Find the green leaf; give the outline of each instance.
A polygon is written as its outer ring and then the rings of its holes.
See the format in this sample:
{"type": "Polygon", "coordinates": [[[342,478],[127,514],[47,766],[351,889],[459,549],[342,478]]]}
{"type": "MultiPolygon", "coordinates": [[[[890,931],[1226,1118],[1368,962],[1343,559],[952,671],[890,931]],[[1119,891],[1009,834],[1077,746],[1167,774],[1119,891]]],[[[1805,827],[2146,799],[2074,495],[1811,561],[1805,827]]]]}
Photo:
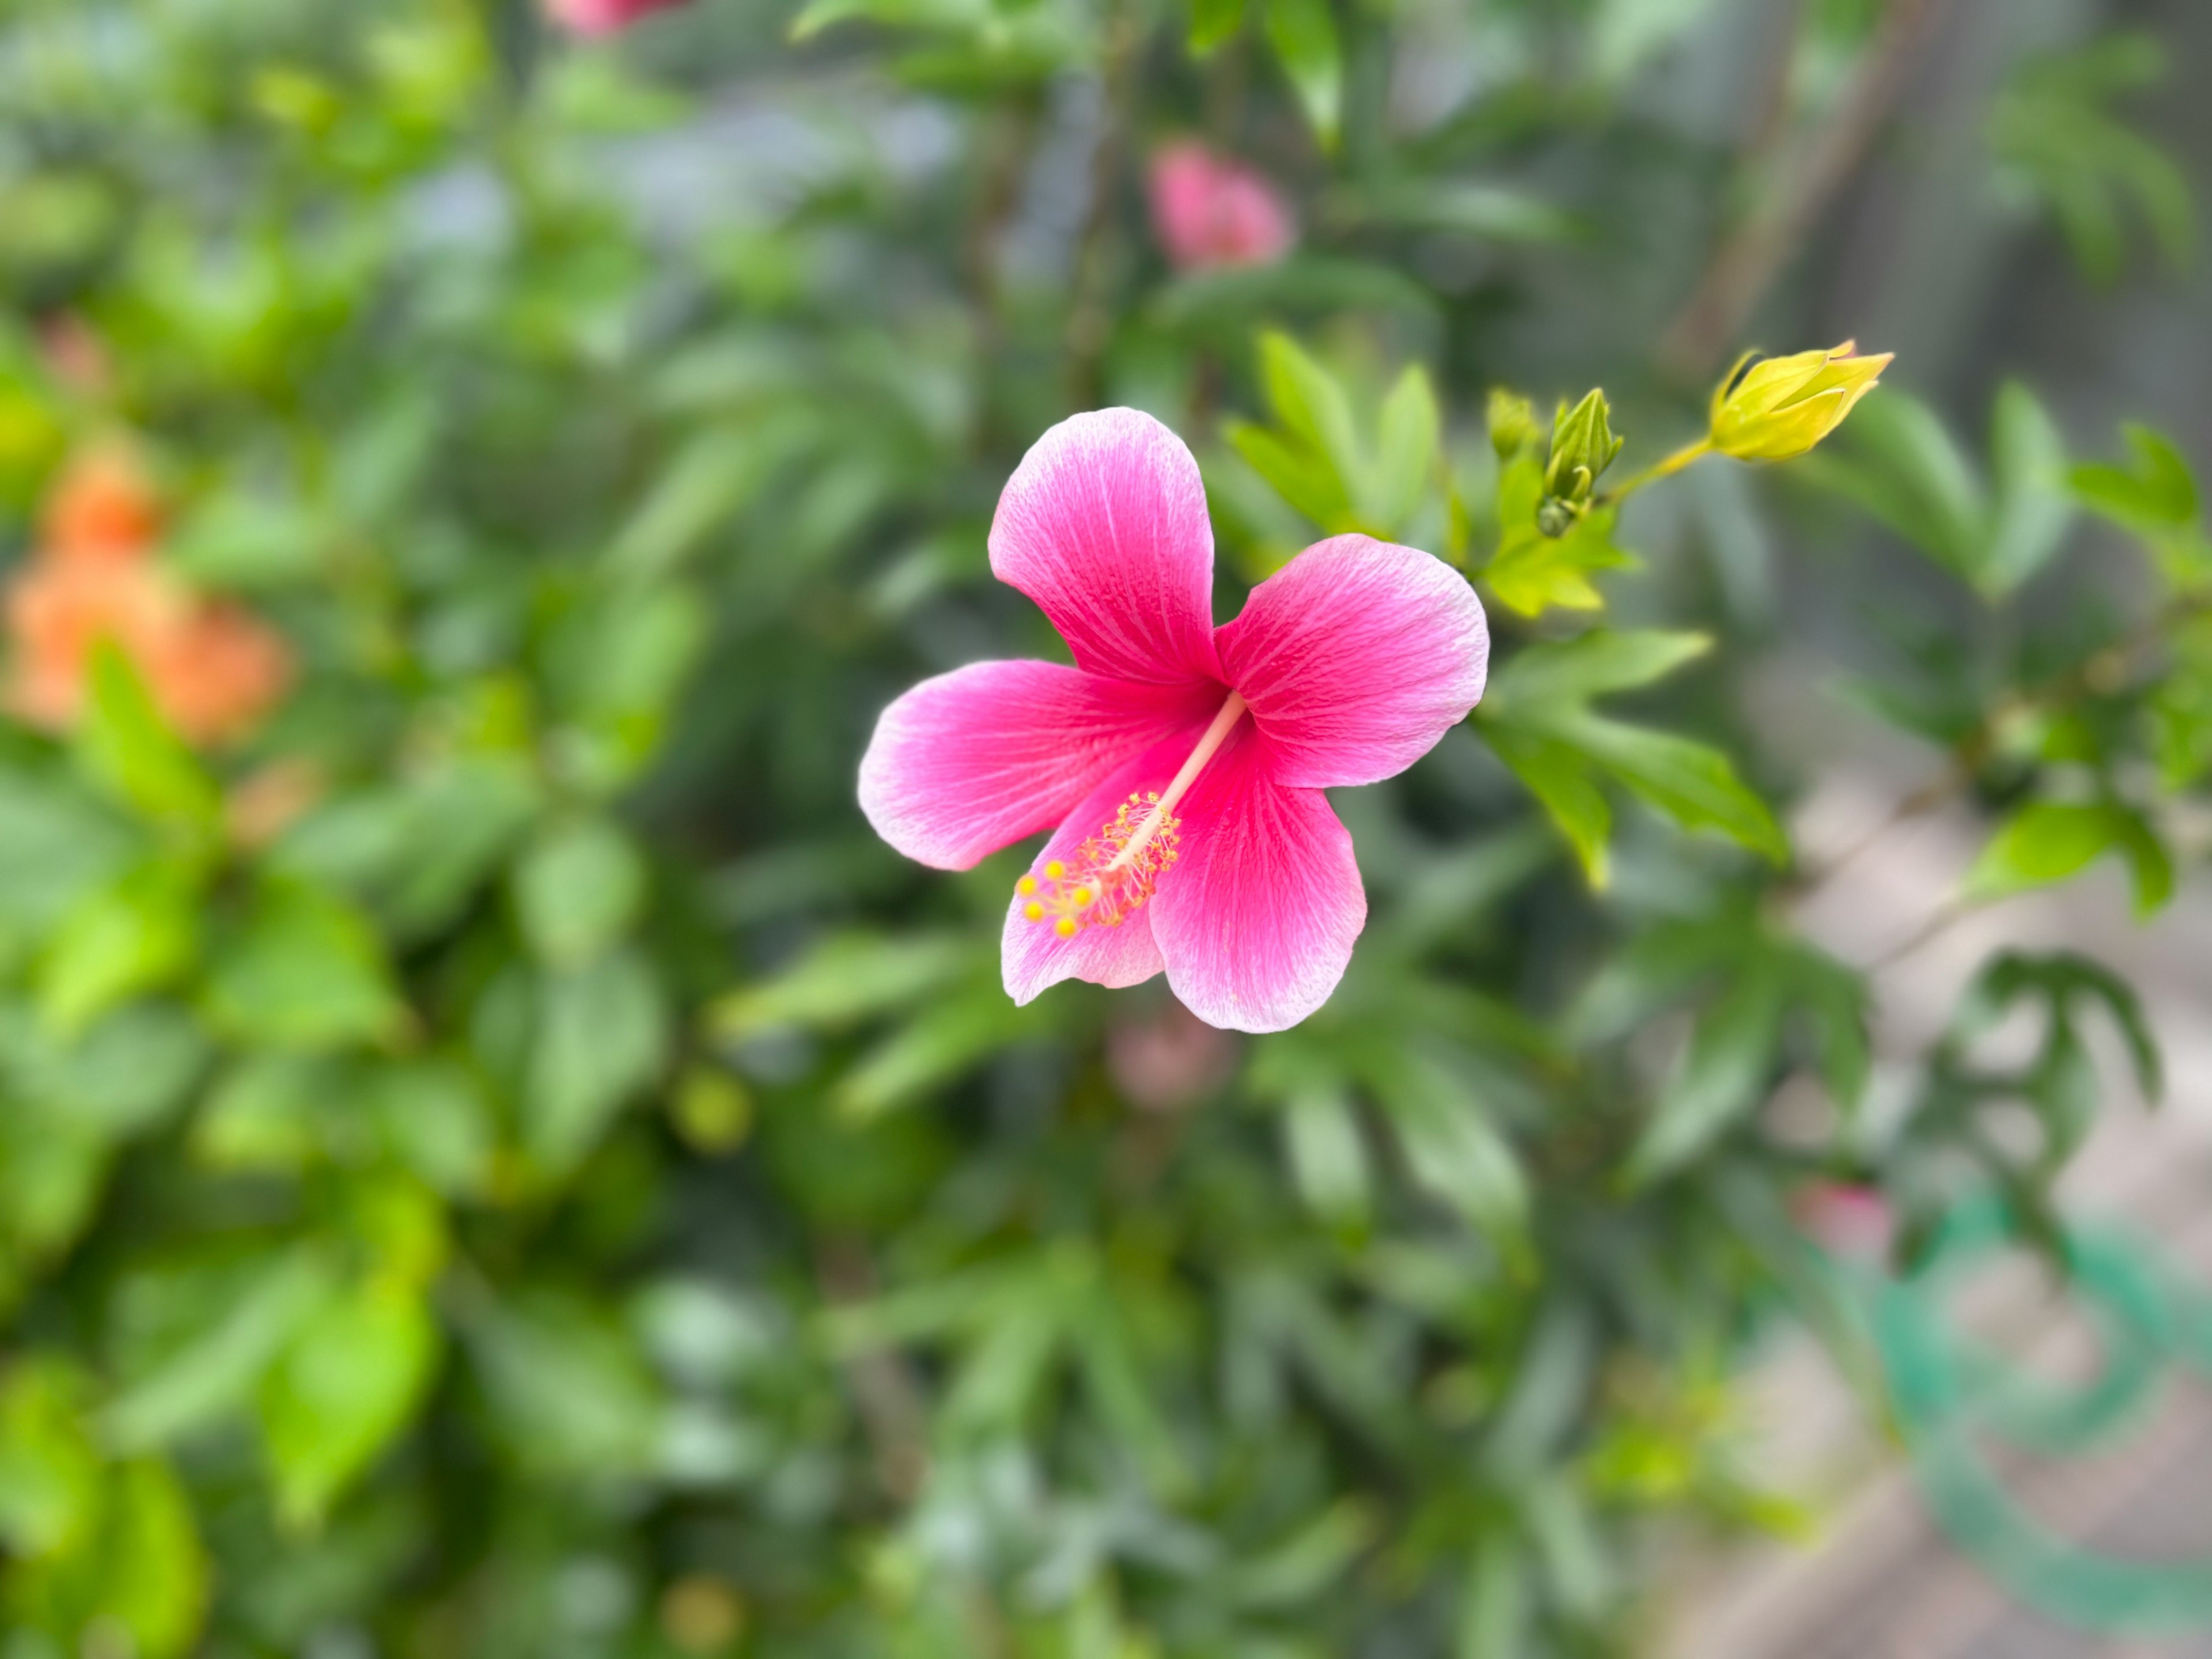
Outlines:
{"type": "Polygon", "coordinates": [[[569,823],[548,830],[526,852],[512,877],[514,900],[523,933],[541,961],[556,967],[574,966],[595,956],[618,939],[634,922],[646,891],[647,874],[643,860],[626,836],[606,820],[594,817],[569,823]]]}
{"type": "Polygon", "coordinates": [[[130,857],[134,839],[110,811],[74,789],[11,770],[0,772],[0,957],[6,954],[11,937],[38,939],[90,891],[119,875],[130,857]]]}
{"type": "Polygon", "coordinates": [[[1610,880],[1608,847],[1613,817],[1594,768],[1571,745],[1501,720],[1486,723],[1484,731],[1495,753],[1529,789],[1572,848],[1592,888],[1603,889],[1610,880]]]}
{"type": "Polygon", "coordinates": [[[1565,712],[1595,696],[1639,687],[1658,680],[1711,650],[1711,637],[1700,633],[1594,629],[1565,641],[1538,644],[1517,653],[1492,675],[1482,706],[1486,713],[1511,712],[1516,720],[1541,720],[1553,707],[1565,712]]]}
{"type": "Polygon", "coordinates": [[[664,576],[684,562],[717,526],[727,523],[745,505],[763,480],[757,456],[759,447],[748,429],[710,428],[692,436],[676,454],[607,550],[606,560],[616,569],[635,576],[664,576]]]}
{"type": "Polygon", "coordinates": [[[345,892],[373,908],[405,938],[419,937],[446,925],[466,905],[526,831],[540,806],[540,787],[525,765],[507,757],[476,756],[445,764],[400,784],[340,799],[307,817],[279,843],[272,860],[277,867],[345,892]]]}
{"type": "Polygon", "coordinates": [[[106,1439],[121,1451],[134,1453],[171,1443],[246,1404],[271,1362],[331,1288],[326,1270],[310,1253],[295,1249],[276,1256],[258,1270],[210,1328],[185,1343],[112,1401],[101,1417],[106,1439]]]}
{"type": "Polygon", "coordinates": [[[1294,1092],[1283,1103],[1282,1122],[1292,1176],[1302,1200],[1316,1215],[1340,1225],[1364,1220],[1370,1209],[1371,1181],[1365,1146],[1351,1099],[1340,1089],[1310,1086],[1294,1092]]]}
{"type": "Polygon", "coordinates": [[[1401,1054],[1371,1069],[1370,1078],[1379,1103],[1395,1131],[1415,1182],[1481,1229],[1493,1234],[1517,1233],[1525,1223],[1528,1204],[1528,1185],[1517,1158],[1470,1088],[1436,1060],[1424,1055],[1401,1054]]]}
{"type": "Polygon", "coordinates": [[[311,1049],[388,1040],[404,1026],[408,1012],[398,999],[376,932],[355,909],[327,891],[305,881],[278,877],[263,881],[242,923],[216,950],[204,991],[205,1010],[215,1026],[243,1040],[266,1046],[311,1049]]]}
{"type": "Polygon", "coordinates": [[[1336,534],[1350,528],[1357,521],[1345,482],[1321,452],[1251,422],[1230,422],[1224,433],[1231,447],[1288,504],[1323,530],[1336,534]]]}
{"type": "Polygon", "coordinates": [[[1629,1157],[1629,1180],[1640,1185],[1670,1173],[1691,1161],[1723,1132],[1750,1113],[1763,1099],[1778,1047],[1784,1004],[1782,982],[1771,973],[1746,973],[1701,1014],[1686,1049],[1662,1091],[1655,1113],[1629,1157]]]}
{"type": "Polygon", "coordinates": [[[428,1387],[438,1355],[438,1328],[417,1290],[381,1280],[365,1281],[324,1301],[307,1316],[266,1377],[259,1394],[259,1416],[281,1515],[295,1527],[318,1522],[335,1498],[380,1455],[411,1419],[428,1387]]]}
{"type": "Polygon", "coordinates": [[[478,1079],[455,1060],[428,1060],[381,1065],[362,1084],[365,1103],[378,1123],[385,1146],[396,1158],[440,1194],[455,1198],[477,1192],[488,1173],[495,1142],[491,1106],[478,1079]]]}
{"type": "Polygon", "coordinates": [[[719,1033],[733,1040],[784,1026],[837,1028],[915,1001],[954,975],[965,975],[978,960],[973,940],[956,934],[912,934],[900,937],[847,933],[825,939],[777,977],[725,997],[712,1011],[711,1022],[719,1033]]]}
{"type": "Polygon", "coordinates": [[[260,1052],[244,1057],[214,1088],[193,1128],[190,1146],[195,1158],[212,1170],[292,1173],[304,1168],[322,1152],[327,1127],[323,1107],[337,1105],[344,1081],[328,1055],[260,1052]]]}
{"type": "Polygon", "coordinates": [[[540,981],[527,1084],[526,1145],[540,1164],[555,1172],[570,1169],[592,1148],[617,1109],[653,1082],[665,1063],[668,1044],[667,1020],[661,994],[646,960],[628,951],[617,951],[577,969],[546,973],[540,981]]]}
{"type": "Polygon", "coordinates": [[[2073,501],[2069,490],[2068,457],[2063,439],[2044,404],[2021,383],[2008,380],[1997,393],[1990,433],[1994,514],[1978,568],[1978,585],[1985,593],[2002,596],[2038,572],[2058,550],[2072,522],[2073,501]]]}
{"type": "Polygon", "coordinates": [[[144,683],[126,655],[112,642],[102,641],[91,653],[88,680],[89,701],[79,737],[79,749],[91,774],[149,821],[210,834],[219,826],[221,805],[217,787],[185,744],[164,723],[144,683]]]}
{"type": "Polygon", "coordinates": [[[1586,706],[1594,694],[1647,684],[1707,649],[1710,641],[1699,635],[1594,630],[1568,641],[1529,646],[1494,675],[1477,718],[1500,757],[1528,786],[1574,847],[1594,884],[1605,879],[1604,844],[1611,823],[1597,780],[1608,776],[1662,811],[1686,829],[1711,828],[1779,864],[1789,858],[1788,839],[1766,805],[1737,777],[1729,759],[1718,750],[1692,740],[1602,718],[1586,706]]]}
{"type": "Polygon", "coordinates": [[[2069,479],[2075,495],[2092,510],[2138,533],[2156,537],[2197,526],[2201,510],[2200,496],[2190,466],[2172,441],[2148,427],[2130,423],[2123,431],[2132,454],[2133,466],[2124,467],[2106,463],[2084,464],[2075,468],[2069,479]]]}
{"type": "Polygon", "coordinates": [[[82,1540],[52,1555],[20,1564],[9,1584],[15,1628],[40,1630],[76,1648],[88,1630],[106,1626],[141,1659],[181,1659],[198,1638],[208,1606],[210,1575],[183,1486],[166,1462],[143,1457],[113,1466],[105,1473],[91,1528],[82,1540]]]}
{"type": "Polygon", "coordinates": [[[470,1358],[491,1411],[489,1427],[525,1468],[556,1477],[635,1475],[649,1467],[661,1429],[665,1405],[636,1345],[611,1315],[569,1295],[539,1291],[475,1314],[466,1327],[470,1358]]]}
{"type": "Polygon", "coordinates": [[[1711,828],[1779,865],[1789,861],[1789,839],[1765,802],[1738,778],[1729,758],[1717,749],[1688,739],[1589,715],[1559,726],[1556,733],[1563,741],[1598,762],[1634,793],[1662,810],[1685,829],[1711,828]]]}
{"type": "Polygon", "coordinates": [[[1501,605],[1522,616],[1534,617],[1549,609],[1598,610],[1604,599],[1589,577],[1599,570],[1635,568],[1639,562],[1610,540],[1615,514],[1601,509],[1583,515],[1560,537],[1546,536],[1537,526],[1534,514],[1541,495],[1541,471],[1533,457],[1524,454],[1510,463],[1501,481],[1499,501],[1500,538],[1497,550],[1481,573],[1483,581],[1501,605]]]}
{"type": "Polygon", "coordinates": [[[1028,1021],[997,984],[988,984],[933,1002],[883,1042],[868,1049],[838,1082],[832,1097],[838,1112],[862,1121],[912,1102],[979,1064],[1025,1031],[1028,1021]]]}
{"type": "Polygon", "coordinates": [[[87,1382],[68,1362],[58,1357],[26,1354],[14,1358],[0,1377],[0,1540],[14,1556],[36,1558],[66,1552],[84,1537],[93,1522],[100,1496],[100,1460],[84,1429],[81,1411],[87,1382]]]}
{"type": "Polygon", "coordinates": [[[1337,140],[1341,104],[1342,61],[1336,22],[1328,0],[1265,0],[1264,31],[1322,148],[1334,149],[1337,140]]]}
{"type": "Polygon", "coordinates": [[[186,869],[173,861],[143,864],[115,883],[82,899],[62,920],[39,965],[36,979],[41,1012],[50,1024],[62,1032],[76,1032],[128,998],[179,982],[192,967],[198,945],[199,902],[197,883],[186,869]]]}
{"type": "Polygon", "coordinates": [[[2146,915],[2162,907],[2171,896],[2175,880],[2171,861],[2158,837],[2140,814],[2118,803],[2033,802],[2021,809],[2000,826],[1966,880],[1966,891],[1973,897],[1990,898],[2070,879],[2108,852],[2118,852],[2130,867],[2138,914],[2146,915]]]}
{"type": "Polygon", "coordinates": [[[1386,396],[1379,414],[1377,462],[1363,497],[1364,514],[1387,533],[1397,533],[1413,514],[1435,470],[1443,420],[1435,392],[1426,371],[1419,364],[1408,364],[1386,396]]]}
{"type": "Polygon", "coordinates": [[[1206,55],[1232,37],[1243,25],[1247,0],[1193,0],[1190,26],[1188,37],[1188,50],[1197,55],[1206,55]]]}
{"type": "Polygon", "coordinates": [[[1843,493],[1929,556],[1968,581],[1978,582],[1984,565],[1990,507],[1982,481],[1942,419],[1928,405],[1896,389],[1882,388],[1866,396],[1838,442],[1795,465],[1797,476],[1843,493]]]}

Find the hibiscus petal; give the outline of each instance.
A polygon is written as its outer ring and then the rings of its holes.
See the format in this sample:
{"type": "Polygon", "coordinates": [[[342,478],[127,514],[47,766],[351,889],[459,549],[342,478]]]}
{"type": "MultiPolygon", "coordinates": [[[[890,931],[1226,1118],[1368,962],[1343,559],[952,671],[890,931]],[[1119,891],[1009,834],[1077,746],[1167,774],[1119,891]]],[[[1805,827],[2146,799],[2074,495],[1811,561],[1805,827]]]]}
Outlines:
{"type": "MultiPolygon", "coordinates": [[[[1011,902],[1002,939],[1002,970],[1006,991],[1018,1004],[1026,1004],[1051,985],[1073,977],[1116,988],[1133,985],[1160,971],[1164,963],[1150,921],[1158,896],[1115,927],[1088,927],[1070,938],[1059,937],[1048,922],[1031,922],[1021,912],[1025,901],[1018,893],[1011,902]]],[[[1075,848],[1113,817],[1118,806],[1133,793],[1158,790],[1170,779],[1197,739],[1197,726],[1179,732],[1109,774],[1073,811],[1030,863],[1031,874],[1040,873],[1048,861],[1068,859],[1075,848]]]]}
{"type": "Polygon", "coordinates": [[[1161,683],[1219,678],[1213,643],[1211,607],[1212,543],[1200,474],[1187,447],[1161,422],[1136,410],[1113,409],[1074,416],[1048,430],[1030,449],[1002,493],[988,542],[994,573],[1036,601],[1068,644],[1079,668],[1130,681],[1161,683]]]}
{"type": "Polygon", "coordinates": [[[965,869],[1015,841],[1059,823],[1106,773],[1209,715],[1220,694],[1212,686],[1139,687],[1040,660],[978,663],[923,681],[884,710],[860,767],[859,800],[871,824],[887,842],[908,857],[941,869],[965,869]]]}
{"type": "Polygon", "coordinates": [[[1430,554],[1358,535],[1341,535],[1311,546],[1255,589],[1242,614],[1217,631],[1217,645],[1227,678],[1245,698],[1275,755],[1274,778],[1280,784],[1315,787],[1372,783],[1406,769],[1468,714],[1483,693],[1489,637],[1482,606],[1466,579],[1430,554]]]}
{"type": "Polygon", "coordinates": [[[1340,980],[1364,921],[1367,905],[1350,837],[1319,789],[1285,787],[1277,781],[1274,746],[1246,722],[1214,758],[1182,803],[1179,857],[1148,907],[1173,994],[1197,1017],[1218,1027],[1255,1032],[1278,1031],[1296,1024],[1323,1005],[1340,980]]]}

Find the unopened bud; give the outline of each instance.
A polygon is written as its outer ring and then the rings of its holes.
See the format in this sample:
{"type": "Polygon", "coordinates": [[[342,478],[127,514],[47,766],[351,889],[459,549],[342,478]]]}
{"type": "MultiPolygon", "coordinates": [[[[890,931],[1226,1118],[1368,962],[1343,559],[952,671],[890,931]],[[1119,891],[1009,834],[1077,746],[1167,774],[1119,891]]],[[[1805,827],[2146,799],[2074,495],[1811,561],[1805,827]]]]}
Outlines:
{"type": "Polygon", "coordinates": [[[1619,453],[1625,441],[1611,434],[1608,404],[1601,390],[1595,389],[1571,410],[1563,404],[1556,414],[1544,484],[1544,499],[1538,515],[1539,529],[1553,538],[1565,535],[1592,502],[1596,482],[1619,453]]]}
{"type": "Polygon", "coordinates": [[[1710,441],[1715,450],[1746,462],[1787,461],[1807,453],[1842,423],[1859,399],[1875,387],[1894,354],[1857,356],[1855,342],[1848,341],[1833,349],[1754,362],[1747,354],[1716,390],[1711,413],[1710,441]]]}
{"type": "Polygon", "coordinates": [[[1530,399],[1499,386],[1490,391],[1487,406],[1487,427],[1492,447],[1501,462],[1508,461],[1523,450],[1533,447],[1541,436],[1530,399]]]}

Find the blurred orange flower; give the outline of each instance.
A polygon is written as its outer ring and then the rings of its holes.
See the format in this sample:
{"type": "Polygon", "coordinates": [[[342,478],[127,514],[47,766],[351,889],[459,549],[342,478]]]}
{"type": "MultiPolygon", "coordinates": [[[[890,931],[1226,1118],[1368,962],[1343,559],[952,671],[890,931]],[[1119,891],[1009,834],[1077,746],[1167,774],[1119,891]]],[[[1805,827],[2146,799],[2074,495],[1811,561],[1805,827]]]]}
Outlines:
{"type": "Polygon", "coordinates": [[[70,465],[48,499],[39,548],[8,592],[5,619],[12,656],[3,702],[9,712],[31,724],[58,732],[75,725],[82,707],[89,656],[101,639],[112,640],[131,658],[166,720],[189,741],[202,744],[223,742],[250,731],[283,694],[291,678],[291,656],[278,636],[240,606],[206,601],[191,593],[150,559],[161,525],[160,501],[145,475],[125,449],[105,445],[70,465]]]}
{"type": "Polygon", "coordinates": [[[47,498],[40,525],[40,556],[66,561],[117,561],[134,559],[144,554],[160,537],[162,523],[160,501],[144,471],[128,450],[111,442],[88,448],[68,463],[47,498]]]}

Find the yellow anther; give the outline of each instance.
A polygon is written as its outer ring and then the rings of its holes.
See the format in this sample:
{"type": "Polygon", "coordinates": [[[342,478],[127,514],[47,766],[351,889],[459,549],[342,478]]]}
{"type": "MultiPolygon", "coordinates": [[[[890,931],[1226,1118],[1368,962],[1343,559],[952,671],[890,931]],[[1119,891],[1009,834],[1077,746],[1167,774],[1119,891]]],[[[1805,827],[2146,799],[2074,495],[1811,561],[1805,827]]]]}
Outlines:
{"type": "Polygon", "coordinates": [[[1051,860],[1036,875],[1025,875],[1016,883],[1021,915],[1032,923],[1051,921],[1057,937],[1066,939],[1091,926],[1117,926],[1149,901],[1162,871],[1176,860],[1180,821],[1164,809],[1158,795],[1133,794],[1096,833],[1079,843],[1066,860],[1051,860]]]}

